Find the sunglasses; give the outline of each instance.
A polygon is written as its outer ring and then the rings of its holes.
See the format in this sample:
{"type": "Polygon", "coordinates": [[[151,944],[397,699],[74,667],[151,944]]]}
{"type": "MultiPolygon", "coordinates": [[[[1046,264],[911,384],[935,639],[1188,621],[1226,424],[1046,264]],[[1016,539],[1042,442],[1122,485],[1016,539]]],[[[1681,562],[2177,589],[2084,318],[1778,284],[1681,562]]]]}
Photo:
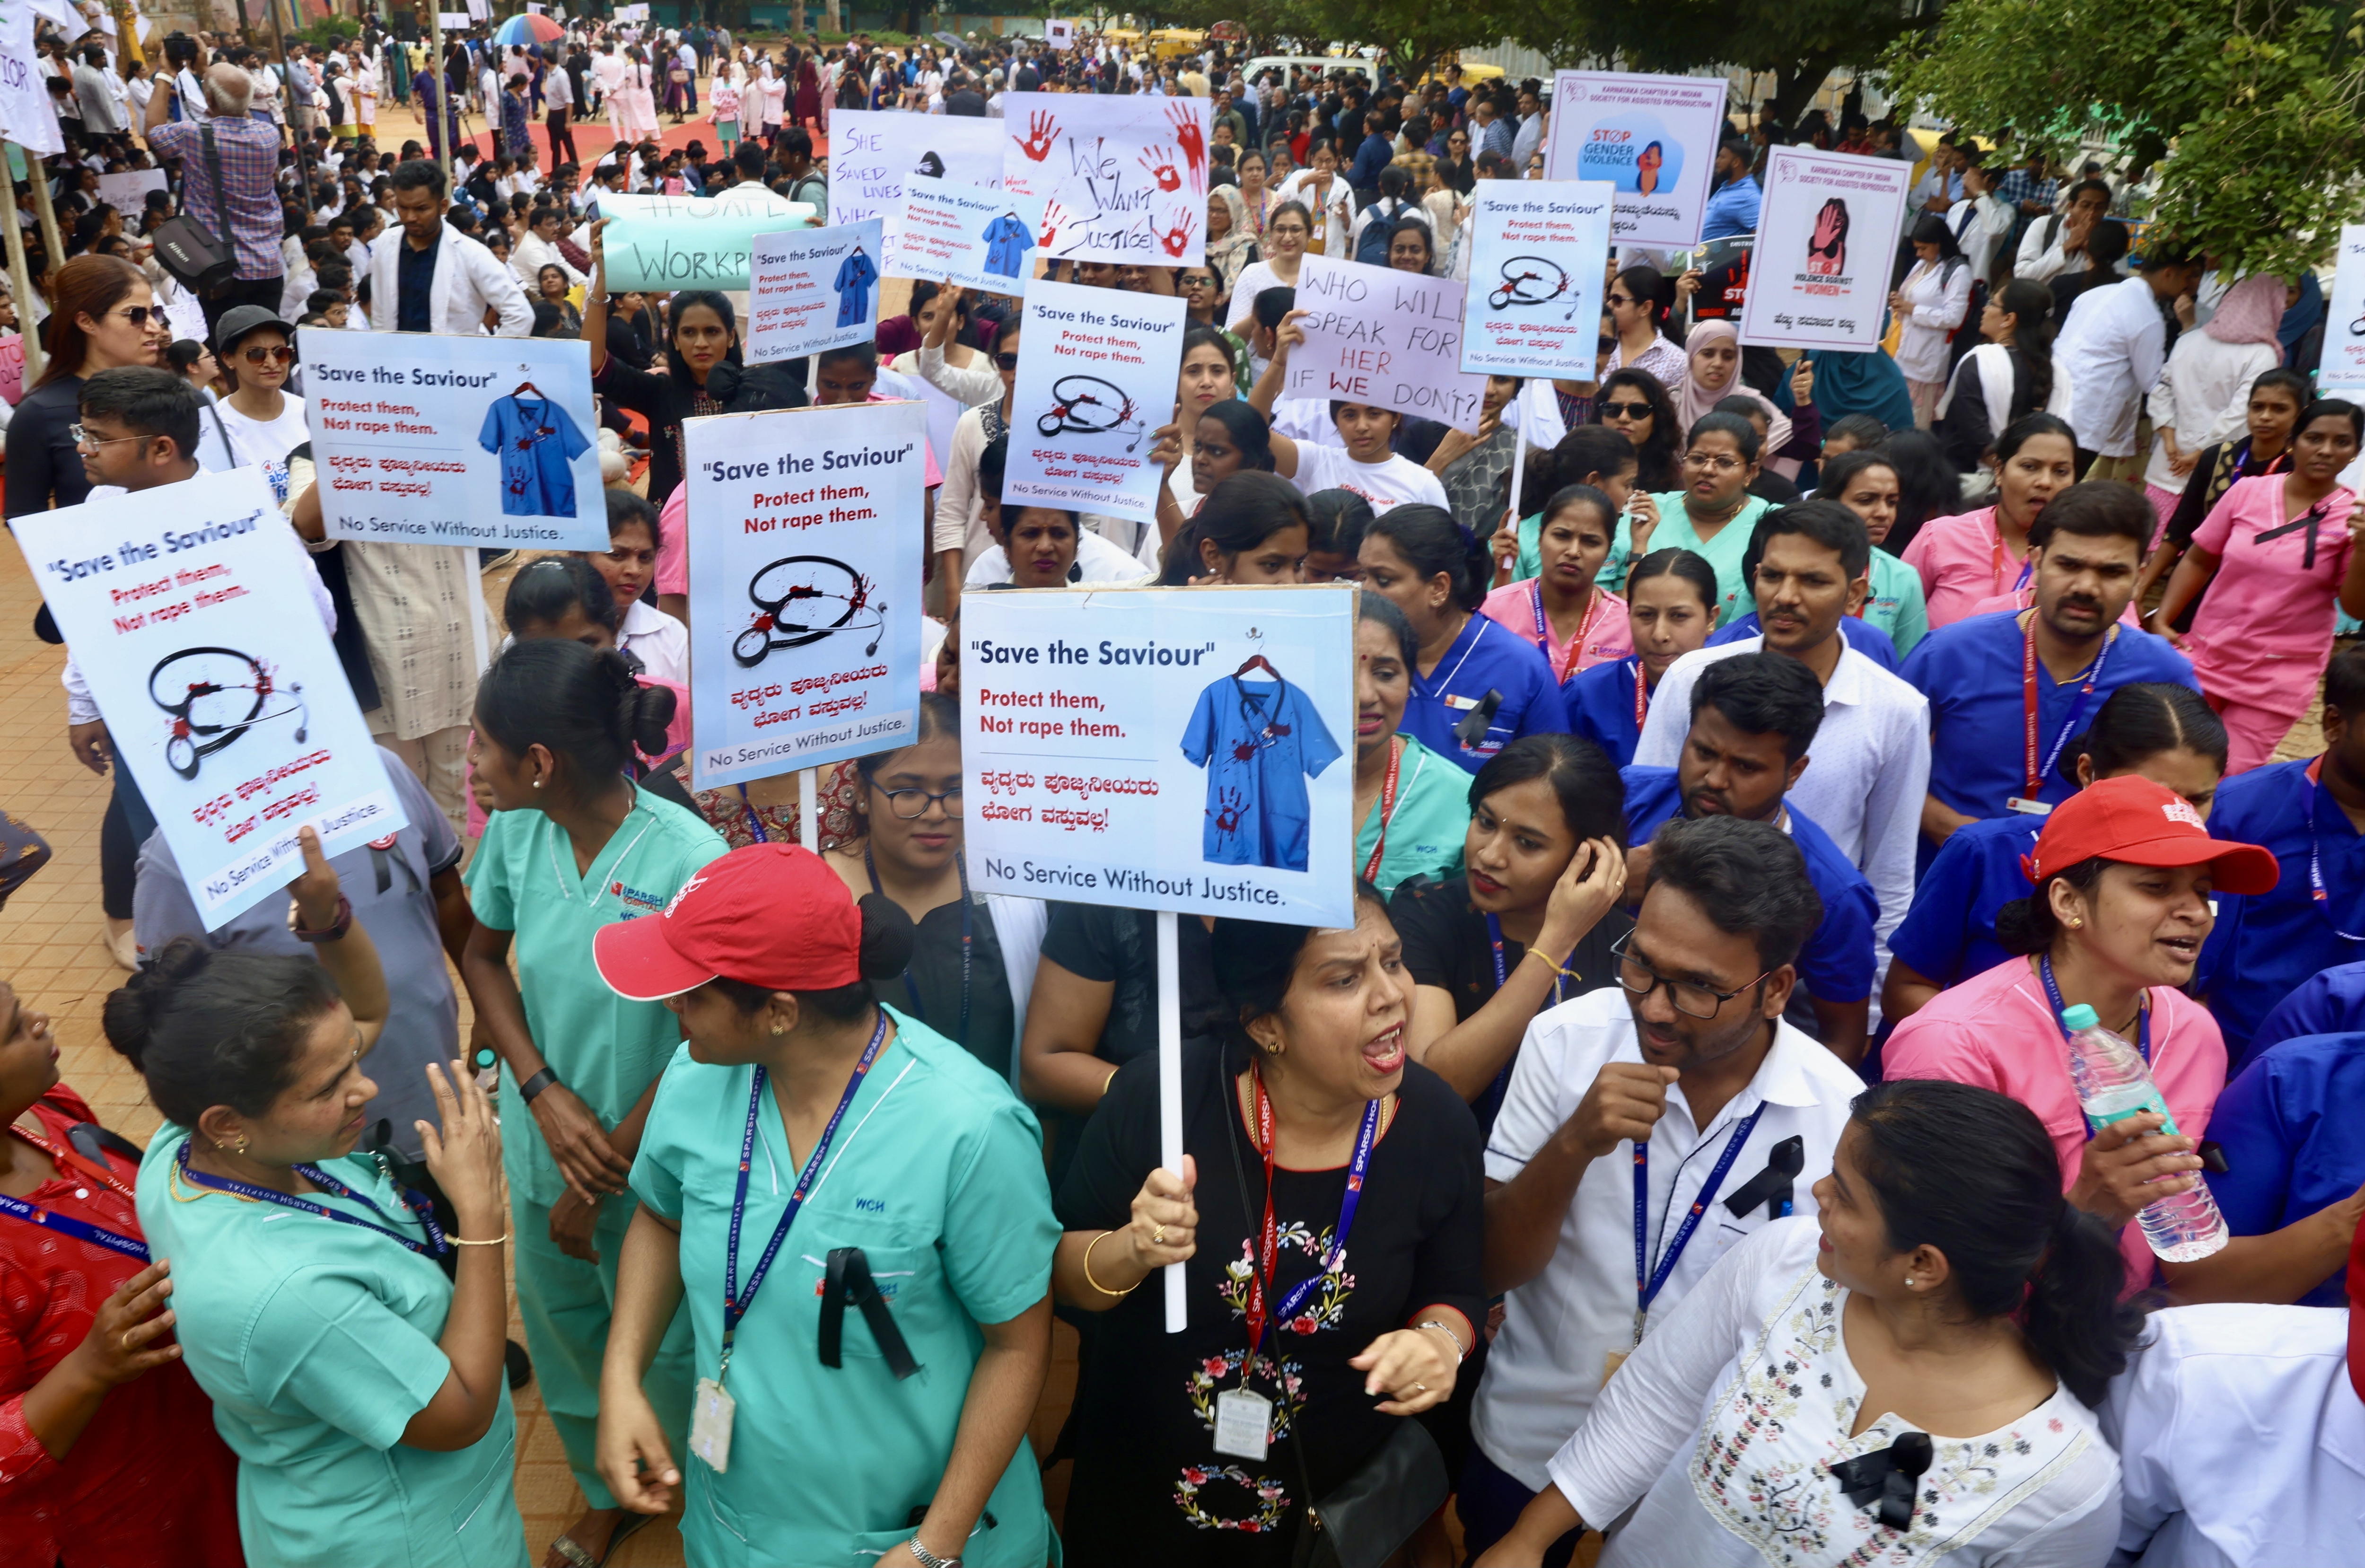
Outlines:
{"type": "Polygon", "coordinates": [[[1625,420],[1647,419],[1652,417],[1653,409],[1649,402],[1608,402],[1602,405],[1604,419],[1625,420]]]}
{"type": "Polygon", "coordinates": [[[259,366],[270,363],[292,363],[294,356],[293,347],[284,344],[276,346],[253,346],[241,351],[241,357],[248,364],[259,366]]]}
{"type": "Polygon", "coordinates": [[[146,326],[152,316],[161,325],[164,319],[163,311],[159,308],[148,307],[126,307],[112,314],[119,314],[135,327],[146,326]]]}
{"type": "Polygon", "coordinates": [[[1014,372],[1018,368],[1019,355],[1017,352],[1001,352],[993,354],[993,362],[998,369],[1002,371],[1014,372]]]}

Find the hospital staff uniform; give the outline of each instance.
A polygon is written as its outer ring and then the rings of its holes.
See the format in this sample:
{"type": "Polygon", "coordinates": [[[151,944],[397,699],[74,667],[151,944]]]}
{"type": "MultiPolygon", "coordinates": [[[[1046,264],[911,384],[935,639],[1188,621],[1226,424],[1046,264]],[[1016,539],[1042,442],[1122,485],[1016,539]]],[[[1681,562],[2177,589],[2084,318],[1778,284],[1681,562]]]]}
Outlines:
{"type": "MultiPolygon", "coordinates": [[[[137,1210],[153,1255],[172,1259],[176,1338],[190,1371],[214,1403],[215,1425],[239,1457],[238,1511],[248,1568],[372,1563],[408,1568],[522,1568],[529,1559],[512,1486],[517,1430],[506,1384],[488,1431],[467,1448],[442,1452],[404,1444],[403,1431],[443,1385],[452,1366],[441,1346],[454,1286],[435,1260],[376,1230],[193,1185],[177,1170],[188,1130],[167,1123],[152,1137],[140,1166],[137,1210]]],[[[426,1244],[427,1233],[375,1158],[352,1154],[318,1167],[369,1203],[316,1191],[307,1200],[426,1244]]]]}
{"type": "Polygon", "coordinates": [[[2208,825],[2214,838],[2263,846],[2277,858],[2281,877],[2272,890],[2259,895],[2217,894],[2217,922],[2205,944],[2192,990],[2206,1002],[2223,1030],[2236,1070],[2250,1059],[2252,1029],[2301,982],[2324,969],[2365,959],[2365,838],[2319,783],[2320,759],[2271,764],[2227,779],[2218,791],[2208,825]],[[2319,868],[2326,898],[2315,900],[2311,862],[2319,868]]]}
{"type": "Polygon", "coordinates": [[[1931,631],[1924,591],[1919,574],[1897,556],[1876,546],[1869,557],[1867,595],[1857,620],[1886,633],[1900,659],[1911,652],[1931,631]]]}
{"type": "MultiPolygon", "coordinates": [[[[1875,625],[1857,616],[1843,616],[1838,626],[1849,645],[1867,656],[1886,670],[1895,674],[1900,661],[1898,651],[1887,634],[1875,625]]],[[[1718,646],[1749,638],[1763,638],[1763,625],[1755,610],[1721,627],[1708,638],[1707,646],[1718,646]]]]}
{"type": "MultiPolygon", "coordinates": [[[[687,1482],[682,1529],[686,1560],[698,1568],[869,1563],[907,1541],[945,1472],[983,1338],[978,1327],[1016,1318],[1044,1298],[1060,1231],[1051,1209],[1037,1121],[1003,1081],[963,1049],[905,1014],[886,1009],[895,1030],[846,1108],[826,1162],[737,1331],[724,1387],[736,1402],[727,1467],[721,1473],[680,1449],[687,1482]],[[864,1311],[844,1307],[838,1367],[824,1366],[818,1354],[829,1260],[841,1249],[858,1249],[917,1372],[898,1378],[864,1311]]],[[[696,1063],[682,1047],[667,1069],[632,1173],[639,1199],[680,1229],[680,1271],[699,1372],[713,1377],[721,1361],[726,1253],[756,1069],[696,1063]]],[[[1022,1441],[958,1555],[971,1568],[1042,1564],[1053,1550],[1034,1452],[1022,1441]]],[[[778,1102],[768,1092],[759,1103],[736,1275],[743,1293],[812,1150],[790,1151],[778,1102]]]]}
{"type": "MultiPolygon", "coordinates": [[[[2224,1151],[2228,1170],[2204,1177],[2233,1236],[2264,1236],[2340,1203],[2365,1185],[2365,1143],[2355,1137],[2360,1113],[2365,1113],[2365,1033],[2335,1033],[2292,1037],[2252,1058],[2220,1094],[2208,1131],[2224,1151]]],[[[2300,1305],[2336,1307],[2347,1305],[2343,1269],[2337,1268],[2297,1300],[2300,1305]]]]}
{"type": "Polygon", "coordinates": [[[1909,913],[1889,938],[1889,953],[1924,978],[1946,988],[2002,963],[2012,957],[1995,937],[1995,918],[2004,904],[2031,895],[2033,885],[2021,868],[2021,857],[2033,851],[2045,818],[2034,814],[2014,813],[1968,823],[1950,835],[1918,879],[1909,913]]]}
{"type": "MultiPolygon", "coordinates": [[[[1675,490],[1653,496],[1661,521],[1649,535],[1643,555],[1670,548],[1686,548],[1702,556],[1716,573],[1718,622],[1732,620],[1754,603],[1743,576],[1742,565],[1757,520],[1774,505],[1760,496],[1747,495],[1736,514],[1709,539],[1703,540],[1694,527],[1685,505],[1687,490],[1675,490]]],[[[1620,517],[1609,556],[1597,579],[1602,586],[1622,592],[1631,566],[1639,557],[1632,542],[1633,518],[1630,515],[1620,517]]]]}
{"type": "Polygon", "coordinates": [[[1474,773],[1511,740],[1533,734],[1565,733],[1569,728],[1566,712],[1543,655],[1534,645],[1483,614],[1472,614],[1429,674],[1411,671],[1411,690],[1399,728],[1431,750],[1474,773]],[[1474,745],[1465,745],[1453,731],[1492,691],[1501,693],[1501,702],[1484,734],[1474,745]]]}
{"type": "Polygon", "coordinates": [[[1440,880],[1458,876],[1463,868],[1465,837],[1472,812],[1469,798],[1471,776],[1409,735],[1393,737],[1399,749],[1396,790],[1392,804],[1384,792],[1365,817],[1356,835],[1353,860],[1360,875],[1376,885],[1384,896],[1415,875],[1440,880]]]}
{"type": "Polygon", "coordinates": [[[1968,513],[1927,520],[1906,546],[1901,561],[1917,573],[1924,592],[1926,619],[1930,629],[1940,629],[1970,616],[1978,601],[2011,590],[2022,581],[2023,556],[2004,541],[1997,522],[1997,509],[1991,505],[1968,513]]]}
{"type": "Polygon", "coordinates": [[[1571,733],[1595,743],[1621,768],[1631,762],[1647,712],[1649,695],[1645,690],[1637,700],[1642,660],[1631,656],[1579,673],[1564,683],[1561,690],[1571,733]]]}
{"type": "Polygon", "coordinates": [[[1540,583],[1532,579],[1511,583],[1488,593],[1481,612],[1533,644],[1546,655],[1555,682],[1633,653],[1628,604],[1621,597],[1597,587],[1576,632],[1564,644],[1553,636],[1542,603],[1540,583]]]}
{"type": "Polygon", "coordinates": [[[2325,969],[2309,978],[2277,1004],[2249,1038],[2250,1053],[2260,1053],[2284,1039],[2314,1034],[2365,1032],[2365,960],[2325,969]]]}
{"type": "MultiPolygon", "coordinates": [[[[493,812],[466,876],[477,921],[490,929],[514,932],[518,983],[532,1040],[556,1076],[611,1130],[629,1114],[678,1046],[678,1023],[662,1002],[628,1002],[606,986],[593,962],[592,936],[610,923],[659,913],[699,869],[725,852],[724,841],[695,814],[636,788],[634,804],[584,876],[576,875],[573,847],[565,831],[539,810],[493,812]]],[[[616,1506],[593,1464],[600,1378],[622,1243],[636,1202],[630,1193],[610,1195],[600,1205],[592,1245],[601,1260],[596,1266],[566,1256],[549,1238],[550,1211],[567,1187],[511,1072],[504,1068],[500,1091],[504,1163],[511,1193],[518,1299],[538,1387],[588,1506],[616,1506]]],[[[651,1396],[677,1455],[684,1453],[691,1389],[687,1321],[678,1316],[648,1374],[651,1396]]]]}

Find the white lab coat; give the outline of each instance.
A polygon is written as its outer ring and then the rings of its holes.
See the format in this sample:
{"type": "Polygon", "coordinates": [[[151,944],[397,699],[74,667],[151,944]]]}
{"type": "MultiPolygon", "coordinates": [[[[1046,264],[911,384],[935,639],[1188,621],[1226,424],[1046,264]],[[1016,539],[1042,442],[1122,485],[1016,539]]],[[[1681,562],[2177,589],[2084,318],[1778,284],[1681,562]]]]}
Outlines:
{"type": "Polygon", "coordinates": [[[2139,276],[2087,291],[2075,301],[2054,345],[2054,384],[2047,410],[2071,423],[2077,446],[2106,457],[2133,456],[2135,418],[2142,398],[2158,380],[2165,357],[2165,327],[2150,284],[2139,276]]]}
{"type": "MultiPolygon", "coordinates": [[[[2257,377],[2282,362],[2277,342],[2230,343],[2220,341],[2198,327],[2180,333],[2158,382],[2148,397],[2148,410],[2156,431],[2173,431],[2180,450],[2191,455],[2218,442],[2235,439],[2247,430],[2247,391],[2257,377]]],[[[2145,476],[2146,483],[2180,495],[2191,473],[2175,474],[2170,470],[2164,440],[2156,437],[2145,476]]]]}
{"type": "MultiPolygon", "coordinates": [[[[530,335],[532,323],[531,306],[514,274],[484,246],[446,223],[430,289],[432,330],[443,335],[487,336],[482,321],[488,308],[499,311],[499,329],[490,335],[522,338],[530,335]]],[[[375,249],[371,266],[372,298],[370,315],[375,330],[398,330],[399,302],[398,258],[408,248],[408,237],[398,231],[375,249]]]]}
{"type": "Polygon", "coordinates": [[[1950,370],[1951,333],[1964,324],[1974,274],[1968,263],[1956,263],[1918,262],[1899,290],[1912,311],[1901,331],[1895,361],[1909,381],[1944,383],[1950,370]]]}

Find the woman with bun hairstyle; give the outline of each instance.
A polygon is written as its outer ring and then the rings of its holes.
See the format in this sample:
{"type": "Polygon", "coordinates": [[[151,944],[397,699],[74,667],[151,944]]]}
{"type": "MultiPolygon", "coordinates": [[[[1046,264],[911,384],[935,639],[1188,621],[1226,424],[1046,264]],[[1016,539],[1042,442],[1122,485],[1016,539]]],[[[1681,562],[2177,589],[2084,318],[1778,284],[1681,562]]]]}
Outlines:
{"type": "Polygon", "coordinates": [[[600,1403],[599,1458],[607,1483],[638,1518],[663,1512],[685,1491],[681,1527],[689,1562],[934,1564],[958,1559],[970,1568],[1038,1568],[1054,1551],[1026,1428],[1049,1364],[1054,1221],[1035,1118],[993,1070],[925,1024],[879,1001],[913,960],[915,930],[896,901],[874,892],[859,900],[818,857],[775,842],[741,848],[707,867],[660,915],[604,927],[595,938],[598,972],[622,1006],[669,1008],[682,1036],[656,1092],[631,1177],[642,1205],[626,1235],[600,1403]],[[686,1446],[666,1404],[675,1391],[645,1382],[669,1323],[693,1329],[699,1410],[686,1446]]]}
{"type": "Polygon", "coordinates": [[[2109,1561],[2121,1527],[2121,1471],[2094,1413],[2142,1331],[2139,1314],[2121,1301],[2109,1232],[2062,1195],[2046,1130],[2026,1108],[1990,1090],[1951,1083],[1887,1081],[1858,1096],[1828,1173],[1815,1183],[1816,1215],[1777,1219],[1729,1250],[1606,1383],[1589,1417],[1549,1462],[1550,1483],[1475,1568],[1519,1568],[1580,1527],[1610,1529],[1602,1568],[1672,1562],[1721,1568],[1775,1561],[1823,1563],[1918,1561],[1938,1550],[1974,1563],[2081,1564],[2109,1561]]]}
{"type": "MultiPolygon", "coordinates": [[[[622,1511],[592,1463],[600,1371],[615,1288],[617,1258],[635,1205],[626,1182],[658,1077],[680,1036],[662,1004],[618,1001],[592,967],[592,939],[605,925],[656,914],[725,846],[698,815],[634,784],[628,774],[633,751],[658,752],[675,703],[670,691],[639,685],[619,654],[561,637],[518,641],[498,657],[480,683],[475,715],[477,787],[489,790],[493,813],[467,874],[476,921],[461,968],[475,1010],[505,1065],[500,1094],[513,1219],[519,1305],[541,1393],[588,1506],[565,1535],[596,1562],[645,1519],[622,1511]]],[[[678,1325],[656,1368],[658,1403],[678,1439],[690,1405],[687,1323],[678,1325]]]]}
{"type": "Polygon", "coordinates": [[[1570,727],[1550,665],[1535,644],[1479,612],[1488,593],[1493,566],[1487,539],[1463,527],[1442,507],[1415,503],[1380,513],[1366,531],[1358,554],[1367,587],[1396,603],[1418,639],[1418,659],[1402,727],[1429,749],[1474,773],[1514,738],[1535,734],[1564,733],[1570,727]]]}
{"type": "MultiPolygon", "coordinates": [[[[106,1036],[140,1072],[163,1121],[140,1160],[137,1208],[152,1255],[172,1261],[170,1325],[190,1372],[214,1403],[214,1425],[238,1457],[238,1523],[250,1568],[332,1563],[432,1568],[523,1568],[528,1554],[512,1488],[516,1434],[504,1361],[507,1302],[502,1250],[511,1226],[501,1198],[502,1140],[491,1101],[460,1062],[425,1067],[442,1127],[415,1124],[427,1167],[449,1209],[398,1183],[380,1156],[356,1153],[375,1087],[364,1064],[388,1015],[388,991],[367,927],[354,921],[312,828],[299,830],[305,868],[289,888],[294,930],[316,945],[314,958],[212,950],[186,937],[169,944],[104,1004],[106,1036]]],[[[150,1495],[125,1490],[108,1505],[129,1513],[151,1506],[150,1495]]]]}

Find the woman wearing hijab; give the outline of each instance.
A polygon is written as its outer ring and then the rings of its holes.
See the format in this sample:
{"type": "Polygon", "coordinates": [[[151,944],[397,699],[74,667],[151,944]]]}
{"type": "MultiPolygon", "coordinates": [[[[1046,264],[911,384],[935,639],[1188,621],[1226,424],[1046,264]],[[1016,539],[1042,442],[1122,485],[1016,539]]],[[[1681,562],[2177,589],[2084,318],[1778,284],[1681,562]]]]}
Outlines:
{"type": "Polygon", "coordinates": [[[1220,295],[1228,297],[1243,268],[1260,254],[1243,196],[1238,187],[1216,185],[1209,189],[1205,263],[1216,273],[1220,295]]]}
{"type": "MultiPolygon", "coordinates": [[[[1675,391],[1683,431],[1687,432],[1728,398],[1745,398],[1762,408],[1769,422],[1762,447],[1767,465],[1788,477],[1796,477],[1802,458],[1813,456],[1820,435],[1820,422],[1802,437],[1793,419],[1747,384],[1740,376],[1741,354],[1736,324],[1718,319],[1696,323],[1685,342],[1688,372],[1675,391]],[[1786,451],[1794,444],[1802,444],[1801,452],[1785,457],[1786,451]]],[[[1810,401],[1800,406],[1811,419],[1813,406],[1810,401]]]]}
{"type": "Polygon", "coordinates": [[[2147,406],[2157,436],[2145,476],[2145,490],[2163,525],[2174,513],[2202,451],[2239,433],[2245,422],[2248,390],[2260,375],[2282,362],[2277,333],[2291,291],[2281,278],[2252,274],[2234,284],[2201,331],[2180,333],[2147,406]]]}
{"type": "Polygon", "coordinates": [[[1827,349],[1809,350],[1804,357],[1814,368],[1817,405],[1828,428],[1853,415],[1865,415],[1879,420],[1890,432],[1909,428],[1914,423],[1911,394],[1902,372],[1887,352],[1877,349],[1859,353],[1827,349]]]}

